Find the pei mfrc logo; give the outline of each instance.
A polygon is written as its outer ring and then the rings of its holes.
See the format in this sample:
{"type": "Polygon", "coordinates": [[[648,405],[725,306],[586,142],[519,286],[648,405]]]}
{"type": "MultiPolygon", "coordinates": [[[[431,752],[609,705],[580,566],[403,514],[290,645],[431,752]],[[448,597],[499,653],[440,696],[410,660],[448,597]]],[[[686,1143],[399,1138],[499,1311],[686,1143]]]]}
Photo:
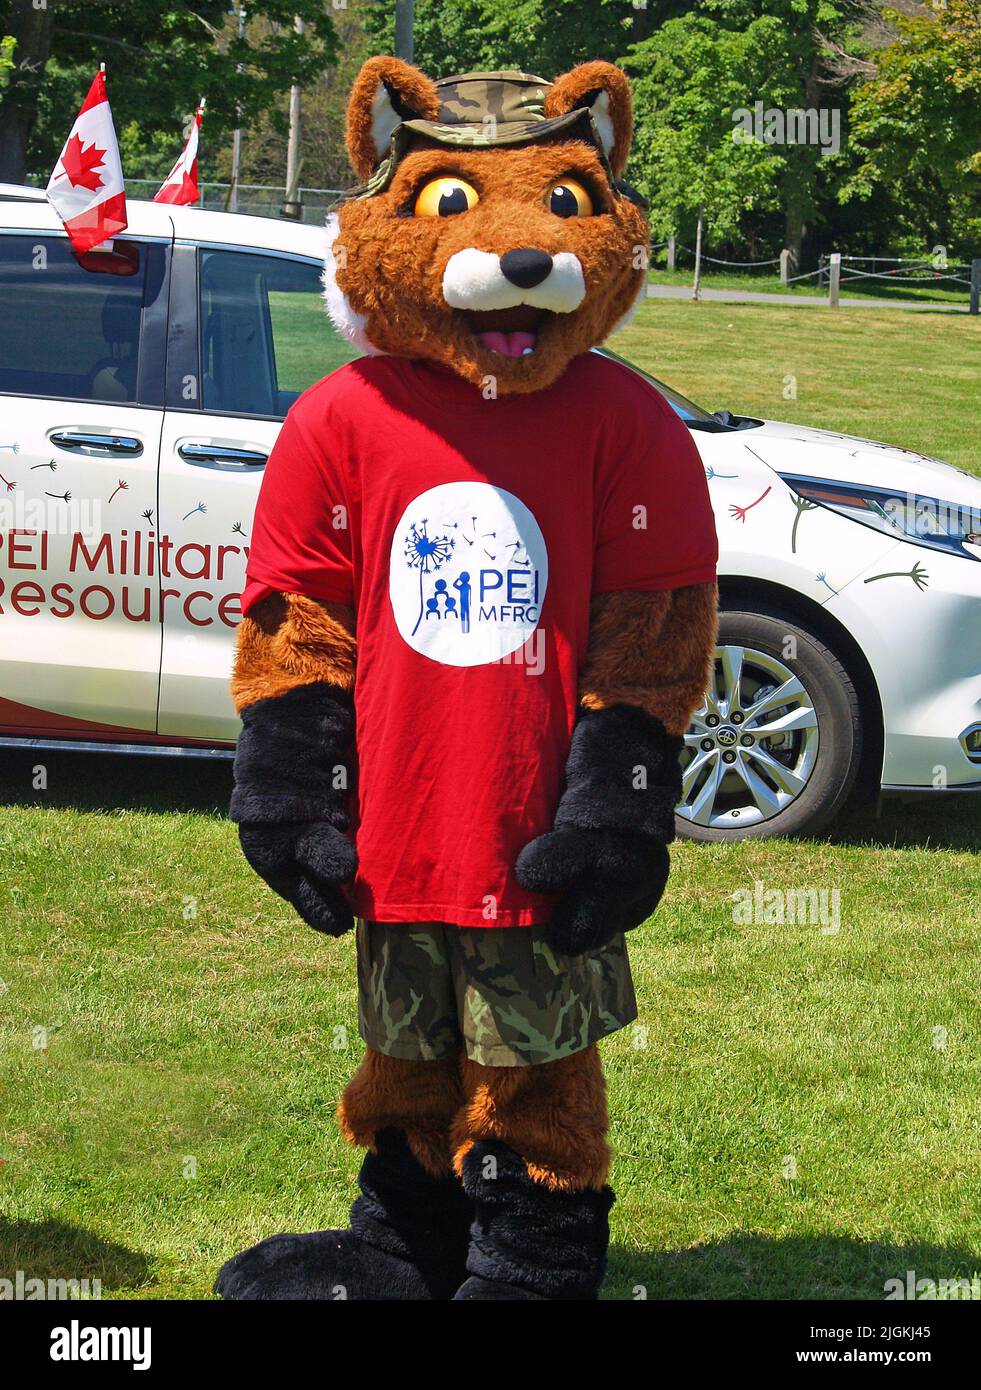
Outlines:
{"type": "Polygon", "coordinates": [[[461,667],[484,665],[507,657],[522,647],[538,626],[548,578],[548,559],[542,531],[529,509],[514,494],[486,483],[458,482],[440,485],[419,495],[407,506],[394,532],[390,561],[390,597],[395,621],[402,638],[417,652],[442,664],[461,667]]]}

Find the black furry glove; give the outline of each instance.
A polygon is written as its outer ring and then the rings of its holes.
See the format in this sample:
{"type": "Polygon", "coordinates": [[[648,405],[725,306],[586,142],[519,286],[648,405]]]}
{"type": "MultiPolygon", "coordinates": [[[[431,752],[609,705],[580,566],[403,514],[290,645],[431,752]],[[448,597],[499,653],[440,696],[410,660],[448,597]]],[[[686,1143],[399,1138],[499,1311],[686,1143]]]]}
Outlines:
{"type": "Polygon", "coordinates": [[[354,846],[343,832],[348,828],[353,762],[354,715],[350,697],[335,687],[319,681],[295,688],[282,695],[258,701],[242,710],[242,727],[234,762],[234,787],[230,808],[231,819],[238,823],[241,844],[249,865],[315,929],[338,937],[353,926],[353,916],[339,885],[351,879],[358,865],[354,846]]]}
{"type": "Polygon", "coordinates": [[[684,746],[682,737],[668,734],[660,720],[637,707],[623,704],[581,714],[574,730],[566,770],[566,789],[558,805],[554,829],[527,844],[516,861],[517,881],[528,891],[559,895],[545,935],[547,943],[560,954],[574,955],[603,946],[618,933],[635,928],[655,910],[667,882],[669,863],[667,845],[674,837],[674,809],[681,798],[680,754],[684,746]]]}

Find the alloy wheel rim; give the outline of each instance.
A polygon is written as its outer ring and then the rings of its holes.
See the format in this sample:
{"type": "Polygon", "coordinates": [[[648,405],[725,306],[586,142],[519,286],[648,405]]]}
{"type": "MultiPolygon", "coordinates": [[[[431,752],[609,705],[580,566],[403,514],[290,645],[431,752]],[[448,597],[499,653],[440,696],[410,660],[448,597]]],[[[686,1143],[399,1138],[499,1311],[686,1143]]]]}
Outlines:
{"type": "Polygon", "coordinates": [[[748,647],[729,645],[716,648],[713,677],[703,705],[696,711],[684,739],[682,800],[676,811],[694,825],[712,829],[739,829],[770,820],[786,811],[803,793],[816,765],[820,734],[814,702],[798,675],[772,654],[748,647]]]}

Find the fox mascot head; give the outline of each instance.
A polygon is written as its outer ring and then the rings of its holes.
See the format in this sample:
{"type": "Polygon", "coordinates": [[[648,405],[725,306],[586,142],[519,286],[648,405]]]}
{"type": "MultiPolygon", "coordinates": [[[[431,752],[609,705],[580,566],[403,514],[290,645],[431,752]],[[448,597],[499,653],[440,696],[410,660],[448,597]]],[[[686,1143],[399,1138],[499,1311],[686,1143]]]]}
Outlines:
{"type": "Polygon", "coordinates": [[[572,358],[599,344],[627,317],[644,286],[648,228],[635,195],[621,182],[633,128],[628,80],[618,68],[601,61],[582,64],[552,83],[518,72],[474,73],[434,81],[400,59],[379,56],[366,62],[354,84],[347,115],[347,146],[360,185],[328,220],[331,243],[325,275],[326,303],[337,328],[364,352],[433,360],[480,387],[491,377],[499,393],[531,392],[553,384],[572,358]]]}

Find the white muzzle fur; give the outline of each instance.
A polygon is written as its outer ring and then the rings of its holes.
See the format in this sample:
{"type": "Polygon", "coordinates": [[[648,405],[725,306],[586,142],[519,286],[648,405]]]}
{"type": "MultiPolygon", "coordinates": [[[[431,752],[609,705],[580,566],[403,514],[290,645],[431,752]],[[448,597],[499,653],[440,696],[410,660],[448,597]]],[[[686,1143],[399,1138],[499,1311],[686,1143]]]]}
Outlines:
{"type": "Polygon", "coordinates": [[[585,298],[586,290],[581,264],[573,253],[561,252],[554,256],[551,271],[539,284],[526,289],[514,284],[505,277],[500,267],[500,256],[470,247],[451,255],[444,272],[442,288],[445,302],[451,307],[475,312],[499,310],[525,305],[558,313],[571,312],[578,308],[585,298]]]}

